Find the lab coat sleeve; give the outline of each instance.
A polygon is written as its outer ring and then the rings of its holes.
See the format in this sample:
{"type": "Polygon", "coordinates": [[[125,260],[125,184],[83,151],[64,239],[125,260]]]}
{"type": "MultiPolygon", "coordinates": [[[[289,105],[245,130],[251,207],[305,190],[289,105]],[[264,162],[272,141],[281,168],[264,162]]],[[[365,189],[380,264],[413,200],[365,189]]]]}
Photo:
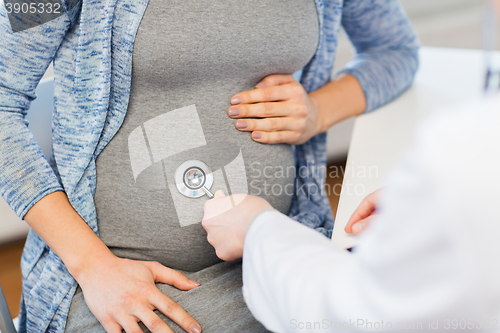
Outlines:
{"type": "Polygon", "coordinates": [[[329,304],[328,296],[323,298],[323,289],[330,283],[338,283],[332,279],[332,268],[336,265],[344,265],[350,261],[350,254],[346,251],[335,247],[331,241],[319,233],[305,226],[290,219],[277,211],[267,211],[258,216],[251,226],[246,238],[244,251],[243,266],[243,294],[248,307],[257,319],[273,332],[287,332],[291,330],[293,322],[311,314],[309,307],[314,303],[314,317],[322,315],[326,309],[321,309],[324,304],[329,304]]]}
{"type": "Polygon", "coordinates": [[[356,77],[364,90],[367,102],[366,113],[381,106],[392,100],[404,91],[411,83],[418,68],[419,61],[418,52],[420,45],[416,34],[410,22],[398,0],[346,0],[343,7],[342,24],[356,51],[356,55],[338,74],[348,73],[356,77]]]}
{"type": "MultiPolygon", "coordinates": [[[[426,135],[393,173],[383,194],[379,215],[359,239],[359,245],[353,253],[340,249],[323,236],[275,211],[263,213],[257,217],[250,227],[245,241],[243,263],[244,296],[252,314],[273,332],[317,332],[319,327],[323,329],[342,328],[347,331],[369,329],[368,324],[389,325],[396,329],[400,323],[414,322],[423,324],[424,331],[432,320],[460,312],[470,316],[461,318],[476,319],[477,297],[486,293],[478,289],[485,277],[492,281],[497,277],[478,268],[477,258],[487,258],[500,249],[496,241],[487,242],[489,248],[482,249],[481,232],[475,229],[473,215],[481,222],[483,231],[488,220],[497,229],[493,202],[498,196],[495,192],[500,180],[496,179],[494,184],[474,181],[479,176],[467,177],[471,172],[467,168],[467,153],[479,145],[464,138],[457,143],[457,149],[450,153],[450,145],[459,136],[447,135],[451,128],[458,134],[462,131],[448,121],[443,121],[431,130],[431,135],[426,135]],[[475,213],[470,207],[484,207],[475,213]],[[451,137],[444,143],[440,138],[451,137]],[[474,234],[479,239],[470,241],[474,234]]],[[[494,169],[500,167],[497,161],[484,161],[490,175],[497,175],[494,169]]],[[[471,131],[465,120],[463,128],[471,131]]],[[[483,268],[494,269],[486,263],[483,268]]],[[[488,142],[499,142],[494,137],[488,142]]]]}
{"type": "MultiPolygon", "coordinates": [[[[63,8],[58,9],[62,15],[32,28],[19,31],[13,31],[8,13],[12,9],[2,3],[0,7],[0,184],[0,193],[17,215],[23,218],[29,209],[44,196],[63,189],[42,151],[28,127],[28,123],[25,118],[31,102],[35,97],[35,89],[56,53],[68,30],[76,20],[79,12],[79,6],[75,0],[63,2],[63,8]]],[[[17,16],[20,20],[29,19],[31,14],[21,12],[17,16]]],[[[40,5],[48,5],[43,10],[49,11],[48,4],[41,1],[40,5]]],[[[37,4],[36,11],[41,11],[42,7],[37,4]]]]}

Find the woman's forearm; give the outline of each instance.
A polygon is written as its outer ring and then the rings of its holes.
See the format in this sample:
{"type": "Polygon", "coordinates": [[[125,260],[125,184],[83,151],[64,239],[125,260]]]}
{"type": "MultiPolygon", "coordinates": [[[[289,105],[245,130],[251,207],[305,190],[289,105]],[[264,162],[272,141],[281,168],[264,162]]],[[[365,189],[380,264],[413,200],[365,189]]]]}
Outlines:
{"type": "Polygon", "coordinates": [[[25,220],[30,226],[63,261],[71,274],[78,280],[95,263],[113,257],[112,253],[86,223],[80,215],[73,208],[64,192],[59,191],[46,196],[31,208],[25,216],[25,220]]]}
{"type": "Polygon", "coordinates": [[[320,134],[327,131],[330,127],[339,122],[352,116],[358,115],[364,112],[366,108],[366,98],[362,86],[354,76],[348,74],[344,74],[333,80],[317,90],[309,93],[309,97],[315,105],[318,111],[318,130],[320,134]]]}
{"type": "Polygon", "coordinates": [[[169,331],[168,326],[152,310],[157,309],[174,321],[187,332],[196,333],[202,332],[200,325],[176,303],[160,292],[154,283],[163,283],[172,285],[181,290],[190,290],[200,285],[181,273],[165,267],[157,263],[121,259],[113,255],[107,247],[73,208],[64,192],[59,191],[46,196],[29,210],[25,219],[34,230],[64,262],[69,271],[81,286],[87,305],[107,332],[121,332],[122,328],[128,332],[142,331],[137,322],[140,321],[152,331],[169,331]]]}

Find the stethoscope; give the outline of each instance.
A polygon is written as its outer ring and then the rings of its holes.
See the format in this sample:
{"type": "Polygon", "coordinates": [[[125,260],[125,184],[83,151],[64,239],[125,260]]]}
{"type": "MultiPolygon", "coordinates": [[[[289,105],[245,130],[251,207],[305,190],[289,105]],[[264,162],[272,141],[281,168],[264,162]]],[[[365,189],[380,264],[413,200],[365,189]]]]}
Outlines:
{"type": "Polygon", "coordinates": [[[214,195],[210,190],[214,182],[212,170],[208,166],[206,163],[198,160],[189,160],[184,162],[176,169],[174,177],[177,189],[183,195],[189,198],[199,198],[206,194],[210,199],[214,197],[214,195]]]}

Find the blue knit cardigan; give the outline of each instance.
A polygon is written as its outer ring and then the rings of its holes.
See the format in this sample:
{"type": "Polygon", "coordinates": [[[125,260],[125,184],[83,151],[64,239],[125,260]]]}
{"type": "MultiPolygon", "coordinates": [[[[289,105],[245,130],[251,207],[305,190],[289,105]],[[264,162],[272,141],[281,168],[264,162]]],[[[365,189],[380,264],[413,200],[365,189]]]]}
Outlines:
{"type": "MultiPolygon", "coordinates": [[[[31,207],[43,197],[55,191],[65,191],[72,205],[93,230],[98,234],[96,214],[93,197],[96,186],[95,159],[116,133],[123,122],[129,101],[133,45],[136,32],[149,0],[62,0],[62,14],[47,21],[24,22],[21,15],[17,22],[8,19],[7,7],[0,6],[0,193],[21,219],[31,207]],[[53,123],[53,157],[48,162],[28,129],[25,116],[31,102],[35,97],[35,88],[52,60],[54,64],[55,88],[53,123]],[[18,27],[30,23],[32,28],[23,30],[18,27]]],[[[418,66],[418,40],[405,14],[397,0],[316,0],[321,32],[319,45],[313,58],[303,70],[301,82],[308,92],[318,89],[330,80],[340,27],[344,27],[358,54],[341,72],[353,74],[362,85],[367,99],[367,111],[371,111],[396,97],[410,85],[418,66]]],[[[22,258],[23,288],[20,317],[20,332],[64,332],[71,300],[77,285],[61,260],[36,233],[30,231],[22,258]]],[[[326,134],[320,134],[304,144],[295,147],[297,168],[306,168],[310,171],[300,175],[290,214],[294,219],[311,227],[330,237],[333,229],[332,213],[325,193],[317,190],[324,187],[324,167],[326,160],[326,134]]]]}

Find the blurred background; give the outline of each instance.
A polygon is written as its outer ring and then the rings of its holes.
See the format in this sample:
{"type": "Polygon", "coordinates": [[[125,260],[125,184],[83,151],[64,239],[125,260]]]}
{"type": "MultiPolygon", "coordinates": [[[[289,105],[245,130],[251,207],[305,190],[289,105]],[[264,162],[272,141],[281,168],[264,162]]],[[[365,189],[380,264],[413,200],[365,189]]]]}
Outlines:
{"type": "MultiPolygon", "coordinates": [[[[423,46],[474,49],[482,49],[482,22],[483,0],[400,0],[417,32],[423,46]]],[[[330,162],[335,163],[346,160],[354,119],[352,118],[334,126],[328,131],[328,157],[330,162]]],[[[334,71],[343,67],[353,55],[352,46],[344,33],[339,41],[339,46],[334,71]]]]}
{"type": "MultiPolygon", "coordinates": [[[[423,46],[455,48],[482,49],[482,0],[400,0],[407,12],[418,34],[423,46]]],[[[28,229],[27,225],[18,219],[4,201],[0,197],[0,283],[3,287],[13,316],[17,316],[21,292],[21,274],[19,265],[21,256],[21,252],[28,229]]],[[[328,156],[330,165],[341,167],[345,167],[346,159],[353,126],[353,119],[349,119],[335,126],[329,130],[328,156]]],[[[353,55],[352,48],[344,33],[340,39],[335,69],[341,68],[353,55]]],[[[334,213],[337,207],[339,191],[333,191],[330,196],[330,200],[334,213]]],[[[340,173],[337,178],[328,178],[327,182],[331,189],[342,182],[342,176],[340,173]]],[[[49,77],[54,75],[50,67],[44,77],[49,77]]],[[[455,70],[460,71],[460,67],[455,70]]],[[[44,97],[39,95],[39,99],[44,97]]]]}

